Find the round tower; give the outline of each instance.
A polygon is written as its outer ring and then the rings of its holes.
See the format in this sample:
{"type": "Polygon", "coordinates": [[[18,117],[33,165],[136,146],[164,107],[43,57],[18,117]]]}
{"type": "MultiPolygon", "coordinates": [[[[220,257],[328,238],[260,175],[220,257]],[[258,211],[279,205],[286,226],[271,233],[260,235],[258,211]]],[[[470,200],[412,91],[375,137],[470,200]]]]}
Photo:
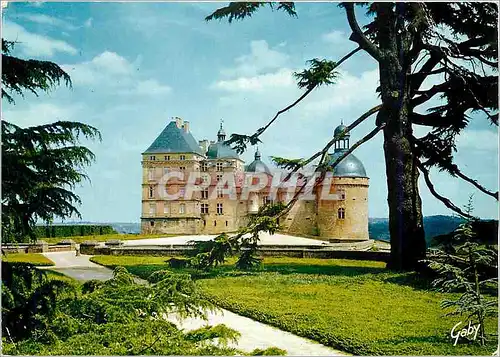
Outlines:
{"type": "MultiPolygon", "coordinates": [[[[368,195],[369,179],[362,163],[354,154],[349,154],[332,169],[333,177],[331,181],[329,193],[337,193],[337,199],[324,199],[319,189],[317,193],[318,197],[317,202],[317,224],[320,237],[336,241],[359,241],[369,239],[368,226],[368,195]]],[[[334,152],[330,154],[329,165],[331,166],[342,156],[348,151],[350,135],[347,132],[343,137],[337,140],[334,145],[334,152]]],[[[342,124],[333,131],[335,136],[345,131],[348,128],[342,124]]]]}

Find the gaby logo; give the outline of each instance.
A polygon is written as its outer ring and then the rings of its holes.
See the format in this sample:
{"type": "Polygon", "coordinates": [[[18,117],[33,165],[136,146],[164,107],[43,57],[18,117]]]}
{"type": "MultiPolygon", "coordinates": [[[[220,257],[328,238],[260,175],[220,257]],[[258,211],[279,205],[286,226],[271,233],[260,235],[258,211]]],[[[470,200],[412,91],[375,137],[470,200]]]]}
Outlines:
{"type": "Polygon", "coordinates": [[[454,338],[454,347],[457,344],[459,337],[467,337],[471,335],[474,335],[472,339],[475,340],[477,336],[480,326],[480,324],[474,325],[472,325],[470,320],[467,328],[465,327],[460,330],[458,330],[459,325],[461,325],[463,321],[460,321],[453,327],[450,334],[452,338],[453,340],[454,338]]]}

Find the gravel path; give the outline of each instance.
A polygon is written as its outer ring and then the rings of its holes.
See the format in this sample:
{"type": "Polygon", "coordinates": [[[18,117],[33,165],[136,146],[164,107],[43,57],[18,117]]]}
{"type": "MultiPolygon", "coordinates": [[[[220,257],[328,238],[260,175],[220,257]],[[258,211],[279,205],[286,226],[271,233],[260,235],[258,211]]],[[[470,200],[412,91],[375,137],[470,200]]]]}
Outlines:
{"type": "MultiPolygon", "coordinates": [[[[260,240],[259,245],[325,245],[327,242],[320,240],[286,235],[277,233],[272,235],[266,232],[262,232],[259,234],[260,240]]],[[[132,240],[127,240],[123,241],[124,245],[160,245],[181,244],[185,244],[192,240],[197,240],[204,241],[213,239],[217,235],[189,235],[185,236],[181,236],[161,238],[142,239],[132,240]]]]}
{"type": "MultiPolygon", "coordinates": [[[[245,351],[251,351],[256,348],[266,348],[274,346],[286,350],[290,356],[345,356],[346,354],[315,342],[278,329],[242,316],[240,316],[224,309],[217,312],[207,314],[208,321],[196,318],[191,318],[180,321],[176,315],[170,315],[168,319],[177,324],[179,328],[187,330],[195,329],[208,324],[210,325],[223,324],[240,332],[241,336],[237,344],[232,346],[245,351]]],[[[84,255],[76,256],[74,252],[55,252],[53,253],[43,253],[46,257],[50,259],[55,263],[55,267],[49,267],[49,269],[58,271],[79,280],[85,280],[96,279],[105,280],[111,278],[112,274],[111,270],[89,261],[90,256],[84,255]]]]}

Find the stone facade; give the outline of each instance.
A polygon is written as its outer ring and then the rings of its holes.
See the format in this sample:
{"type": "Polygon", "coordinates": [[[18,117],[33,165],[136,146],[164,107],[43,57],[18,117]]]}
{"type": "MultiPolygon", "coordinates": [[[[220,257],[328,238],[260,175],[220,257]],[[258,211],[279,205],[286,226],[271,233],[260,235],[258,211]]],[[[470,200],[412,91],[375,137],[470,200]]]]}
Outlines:
{"type": "MultiPolygon", "coordinates": [[[[270,190],[268,185],[258,192],[242,195],[242,191],[245,169],[244,163],[232,149],[224,144],[225,136],[222,125],[217,135],[217,141],[204,140],[196,142],[189,131],[189,123],[176,117],[165,129],[150,147],[142,155],[142,204],[141,227],[142,233],[167,234],[218,234],[224,232],[234,232],[248,223],[249,217],[267,202],[270,190]],[[187,177],[182,178],[174,177],[179,173],[195,173],[195,184],[206,182],[205,188],[193,192],[192,196],[185,194],[194,182],[189,185],[187,177]],[[222,192],[220,181],[225,173],[235,178],[234,192],[222,192]]],[[[347,156],[337,167],[341,174],[335,177],[335,167],[333,180],[328,182],[330,193],[340,193],[342,198],[338,200],[322,200],[320,194],[324,190],[323,185],[316,188],[312,199],[298,201],[287,215],[281,218],[279,223],[286,232],[318,237],[327,240],[368,240],[368,180],[360,162],[354,157],[347,156]]],[[[258,151],[254,161],[246,169],[270,175],[268,168],[261,160],[258,151]]],[[[274,200],[288,202],[291,196],[279,190],[274,200]]],[[[348,135],[339,142],[339,153],[348,147],[348,135]]],[[[338,154],[337,149],[332,157],[338,154]]]]}

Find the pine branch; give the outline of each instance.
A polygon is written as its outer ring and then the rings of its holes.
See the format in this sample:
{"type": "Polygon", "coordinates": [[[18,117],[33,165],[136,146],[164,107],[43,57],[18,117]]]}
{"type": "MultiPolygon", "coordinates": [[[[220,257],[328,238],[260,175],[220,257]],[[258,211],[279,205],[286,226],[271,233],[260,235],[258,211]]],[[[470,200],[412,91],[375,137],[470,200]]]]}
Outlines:
{"type": "Polygon", "coordinates": [[[354,8],[354,3],[342,3],[342,5],[345,9],[349,25],[351,29],[352,33],[350,40],[357,43],[363,49],[369,53],[372,57],[378,61],[380,61],[382,57],[379,48],[368,39],[361,29],[356,19],[354,8]]]}
{"type": "MultiPolygon", "coordinates": [[[[260,8],[267,5],[271,7],[273,11],[275,7],[275,2],[231,2],[226,6],[218,9],[214,12],[205,18],[206,21],[217,20],[221,20],[224,18],[228,18],[228,22],[230,23],[234,20],[242,20],[248,17],[250,17],[260,8]]],[[[296,17],[297,16],[293,2],[278,2],[277,10],[285,11],[288,15],[296,17]]]]}
{"type": "Polygon", "coordinates": [[[425,182],[431,193],[447,207],[453,211],[466,218],[473,219],[473,216],[463,211],[455,205],[447,198],[437,193],[432,182],[431,181],[429,176],[429,172],[421,163],[417,161],[416,165],[423,174],[425,182]]]}
{"type": "MultiPolygon", "coordinates": [[[[226,141],[226,145],[236,144],[235,150],[241,154],[246,150],[246,143],[249,142],[253,145],[260,142],[259,136],[263,134],[278,118],[282,114],[293,108],[309,95],[317,86],[322,84],[325,81],[318,81],[314,83],[309,81],[307,82],[303,82],[302,86],[307,87],[307,90],[296,100],[291,104],[277,112],[273,118],[263,127],[259,128],[253,135],[249,136],[238,134],[232,134],[230,139],[226,141]]],[[[334,65],[329,68],[329,72],[322,77],[328,79],[329,75],[333,74],[335,69],[339,67],[344,62],[362,49],[358,47],[342,57],[339,61],[334,63],[334,65]]],[[[301,77],[300,73],[295,76],[301,77]]],[[[303,71],[301,75],[305,75],[303,71]]]]}
{"type": "Polygon", "coordinates": [[[62,81],[66,85],[71,88],[71,80],[68,74],[56,64],[48,61],[31,60],[25,60],[3,54],[2,57],[2,97],[5,97],[9,102],[14,103],[12,93],[24,96],[24,91],[29,91],[38,96],[38,91],[48,92],[62,81]]]}

